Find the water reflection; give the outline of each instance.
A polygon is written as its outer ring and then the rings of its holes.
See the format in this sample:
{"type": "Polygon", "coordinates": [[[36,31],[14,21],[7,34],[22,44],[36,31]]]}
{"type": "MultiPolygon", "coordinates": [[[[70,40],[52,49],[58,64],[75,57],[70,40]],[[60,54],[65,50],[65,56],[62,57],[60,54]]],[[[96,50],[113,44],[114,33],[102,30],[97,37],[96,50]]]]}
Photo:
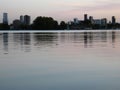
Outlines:
{"type": "Polygon", "coordinates": [[[84,43],[85,47],[87,47],[88,41],[88,33],[86,32],[84,32],[84,43]]]}
{"type": "Polygon", "coordinates": [[[104,32],[97,32],[94,31],[90,32],[72,32],[44,33],[1,33],[0,36],[0,90],[55,90],[113,90],[120,89],[120,84],[119,86],[120,80],[120,54],[120,31],[104,32]]]}
{"type": "Polygon", "coordinates": [[[13,33],[13,38],[14,46],[17,48],[19,48],[19,44],[21,48],[21,50],[24,50],[26,52],[30,52],[31,50],[31,34],[29,33],[13,33]]]}
{"type": "MultiPolygon", "coordinates": [[[[13,49],[16,49],[21,50],[27,52],[31,52],[32,50],[32,48],[37,48],[54,47],[59,45],[63,45],[64,46],[65,44],[72,43],[69,45],[76,45],[80,47],[87,48],[92,48],[96,46],[107,47],[108,45],[107,41],[108,42],[113,41],[109,44],[111,44],[113,48],[115,48],[116,40],[118,44],[119,38],[119,34],[120,32],[117,32],[117,36],[115,30],[113,33],[113,31],[111,32],[77,32],[71,33],[73,32],[68,33],[70,32],[64,33],[66,32],[62,33],[15,33],[11,34],[11,32],[9,37],[9,33],[4,33],[0,34],[3,35],[3,47],[4,47],[3,49],[6,53],[4,54],[7,54],[9,49],[9,48],[13,47],[13,49]],[[10,46],[9,44],[10,42],[10,46]]],[[[2,50],[2,47],[0,47],[1,48],[2,50]]]]}
{"type": "Polygon", "coordinates": [[[3,54],[8,54],[8,37],[9,39],[8,35],[10,34],[6,33],[3,33],[3,44],[5,53],[3,54]]]}
{"type": "Polygon", "coordinates": [[[57,45],[58,38],[58,34],[56,33],[34,33],[33,36],[34,42],[34,46],[38,47],[42,47],[43,45],[43,47],[48,46],[46,47],[57,45]]]}
{"type": "Polygon", "coordinates": [[[116,36],[116,32],[112,32],[112,42],[113,48],[115,48],[115,44],[116,36]]]}

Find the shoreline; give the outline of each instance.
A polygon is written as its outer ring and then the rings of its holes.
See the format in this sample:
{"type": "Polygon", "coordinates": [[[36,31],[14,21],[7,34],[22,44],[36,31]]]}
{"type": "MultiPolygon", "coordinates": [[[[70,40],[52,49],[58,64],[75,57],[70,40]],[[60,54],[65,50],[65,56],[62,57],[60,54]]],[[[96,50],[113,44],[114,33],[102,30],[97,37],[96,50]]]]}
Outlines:
{"type": "Polygon", "coordinates": [[[116,31],[120,31],[120,29],[116,30],[112,30],[114,29],[110,30],[0,30],[0,33],[13,33],[11,32],[16,33],[25,32],[23,33],[27,32],[25,33],[29,32],[27,33],[32,32],[39,32],[43,33],[41,32],[46,33],[56,33],[69,32],[67,33],[72,32],[107,32],[116,31]]]}

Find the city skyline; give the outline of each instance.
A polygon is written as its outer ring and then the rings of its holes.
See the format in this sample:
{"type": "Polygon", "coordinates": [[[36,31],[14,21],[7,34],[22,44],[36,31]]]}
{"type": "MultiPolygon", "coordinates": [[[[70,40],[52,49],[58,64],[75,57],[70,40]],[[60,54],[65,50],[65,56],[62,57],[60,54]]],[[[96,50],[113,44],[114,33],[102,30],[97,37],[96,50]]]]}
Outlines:
{"type": "MultiPolygon", "coordinates": [[[[85,21],[88,20],[92,22],[94,21],[94,23],[97,23],[100,24],[102,20],[105,20],[106,23],[113,23],[111,24],[120,23],[116,21],[118,21],[115,16],[111,16],[111,20],[109,20],[105,17],[101,18],[97,18],[97,19],[93,17],[95,16],[91,16],[88,14],[84,14],[84,15],[83,19],[75,18],[75,17],[70,20],[67,22],[66,23],[74,22],[78,22],[77,23],[81,21],[85,21]],[[97,21],[98,22],[96,22],[96,21],[97,21]]],[[[35,19],[33,20],[31,20],[31,16],[27,15],[20,15],[19,18],[14,18],[12,22],[9,23],[9,18],[8,13],[4,12],[2,17],[3,21],[1,22],[0,23],[6,24],[10,24],[9,25],[13,23],[13,22],[17,20],[18,21],[25,24],[29,25],[33,23],[35,19]]],[[[60,23],[60,22],[63,22],[61,21],[59,22],[57,19],[56,21],[60,23]]],[[[41,16],[36,16],[36,18],[39,17],[41,16]]],[[[46,17],[44,16],[43,16],[41,17],[46,17]]],[[[51,17],[52,18],[54,19],[55,18],[51,17]]],[[[49,15],[48,17],[50,17],[49,15]]]]}
{"type": "MultiPolygon", "coordinates": [[[[101,18],[105,17],[109,20],[111,20],[111,16],[113,16],[114,15],[118,21],[119,23],[120,14],[119,10],[120,6],[119,7],[120,1],[118,0],[114,1],[110,0],[86,0],[82,1],[76,0],[62,0],[58,1],[54,0],[46,0],[42,1],[38,0],[11,0],[13,1],[7,0],[2,0],[0,4],[1,8],[1,12],[0,13],[2,13],[6,12],[9,13],[9,18],[10,24],[16,17],[16,19],[19,18],[19,15],[25,15],[27,14],[31,16],[32,17],[31,20],[33,20],[37,17],[35,16],[49,16],[54,18],[59,21],[63,20],[66,21],[72,20],[72,19],[76,17],[76,18],[83,19],[83,14],[87,13],[95,18],[101,18]]],[[[0,16],[0,23],[2,20],[2,14],[0,16]]]]}
{"type": "MultiPolygon", "coordinates": [[[[3,16],[2,16],[2,22],[0,22],[0,23],[9,24],[9,25],[12,24],[13,22],[17,20],[18,21],[19,20],[21,23],[28,24],[29,25],[33,23],[35,19],[34,20],[31,20],[31,16],[26,14],[26,15],[19,15],[19,18],[14,18],[13,21],[9,22],[9,14],[7,12],[5,12],[2,14],[3,16]],[[28,17],[26,18],[26,17],[28,17]]],[[[117,22],[118,20],[116,19],[116,17],[113,15],[113,16],[111,16],[111,20],[108,20],[106,17],[104,17],[103,18],[101,17],[101,18],[98,18],[96,19],[96,18],[94,18],[95,17],[88,14],[84,14],[82,19],[76,18],[75,17],[65,23],[68,23],[74,21],[74,20],[78,20],[76,21],[77,22],[77,21],[86,21],[86,20],[90,20],[92,22],[94,20],[94,21],[100,21],[99,23],[101,22],[101,20],[103,20],[106,19],[106,23],[112,23],[112,24],[115,24],[115,23],[120,23],[120,22],[117,22]],[[113,23],[114,22],[114,23],[113,23]]],[[[52,16],[51,18],[55,19],[52,16]]],[[[36,16],[36,18],[40,16],[36,16]]],[[[42,17],[45,17],[45,16],[42,16],[42,17]]],[[[59,22],[58,20],[55,20],[59,22]]],[[[50,17],[50,16],[47,16],[50,17]]],[[[60,21],[60,22],[62,22],[60,21]]],[[[64,21],[64,20],[63,20],[64,21]]]]}
{"type": "Polygon", "coordinates": [[[32,30],[56,30],[61,29],[59,30],[63,29],[62,30],[66,29],[70,30],[69,29],[75,30],[74,29],[78,30],[85,29],[83,30],[94,29],[116,29],[120,28],[120,23],[118,22],[117,21],[115,16],[112,16],[110,21],[106,20],[108,19],[104,17],[104,18],[95,19],[94,16],[89,16],[88,14],[84,14],[84,20],[81,20],[77,18],[72,18],[74,19],[68,22],[62,21],[60,23],[52,17],[38,16],[37,15],[36,19],[31,22],[31,16],[27,15],[20,15],[19,19],[14,19],[12,23],[10,24],[9,25],[8,13],[3,13],[3,23],[0,23],[0,27],[1,31],[3,29],[7,30],[5,29],[18,30],[22,29],[25,30],[29,30],[27,29],[32,30]]]}

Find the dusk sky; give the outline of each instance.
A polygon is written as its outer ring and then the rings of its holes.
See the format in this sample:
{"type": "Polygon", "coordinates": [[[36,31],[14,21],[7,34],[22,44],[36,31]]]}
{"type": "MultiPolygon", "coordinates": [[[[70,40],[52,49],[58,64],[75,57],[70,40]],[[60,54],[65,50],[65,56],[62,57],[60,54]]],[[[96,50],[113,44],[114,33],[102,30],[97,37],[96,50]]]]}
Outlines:
{"type": "Polygon", "coordinates": [[[116,16],[117,19],[120,23],[120,0],[0,0],[0,23],[2,20],[2,14],[3,12],[7,12],[9,15],[9,19],[10,23],[13,19],[19,19],[19,16],[22,15],[28,14],[29,15],[32,17],[32,20],[36,18],[36,16],[50,16],[59,21],[63,20],[65,21],[69,21],[73,19],[73,18],[77,18],[82,20],[83,19],[83,15],[86,13],[90,15],[94,16],[94,18],[101,18],[105,17],[109,19],[109,21],[112,15],[116,16]]]}

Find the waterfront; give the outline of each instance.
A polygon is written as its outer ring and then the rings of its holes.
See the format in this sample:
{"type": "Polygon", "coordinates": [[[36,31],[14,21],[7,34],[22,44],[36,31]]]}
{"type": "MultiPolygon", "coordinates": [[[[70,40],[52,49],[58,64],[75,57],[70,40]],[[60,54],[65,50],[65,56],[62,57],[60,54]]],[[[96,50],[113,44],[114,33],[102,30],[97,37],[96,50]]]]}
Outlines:
{"type": "Polygon", "coordinates": [[[31,31],[21,32],[22,31],[15,32],[11,32],[7,33],[6,31],[1,31],[0,36],[0,90],[119,90],[120,88],[120,31],[96,31],[92,30],[94,31],[70,31],[72,32],[67,31],[59,32],[60,31],[44,32],[31,31]]]}

